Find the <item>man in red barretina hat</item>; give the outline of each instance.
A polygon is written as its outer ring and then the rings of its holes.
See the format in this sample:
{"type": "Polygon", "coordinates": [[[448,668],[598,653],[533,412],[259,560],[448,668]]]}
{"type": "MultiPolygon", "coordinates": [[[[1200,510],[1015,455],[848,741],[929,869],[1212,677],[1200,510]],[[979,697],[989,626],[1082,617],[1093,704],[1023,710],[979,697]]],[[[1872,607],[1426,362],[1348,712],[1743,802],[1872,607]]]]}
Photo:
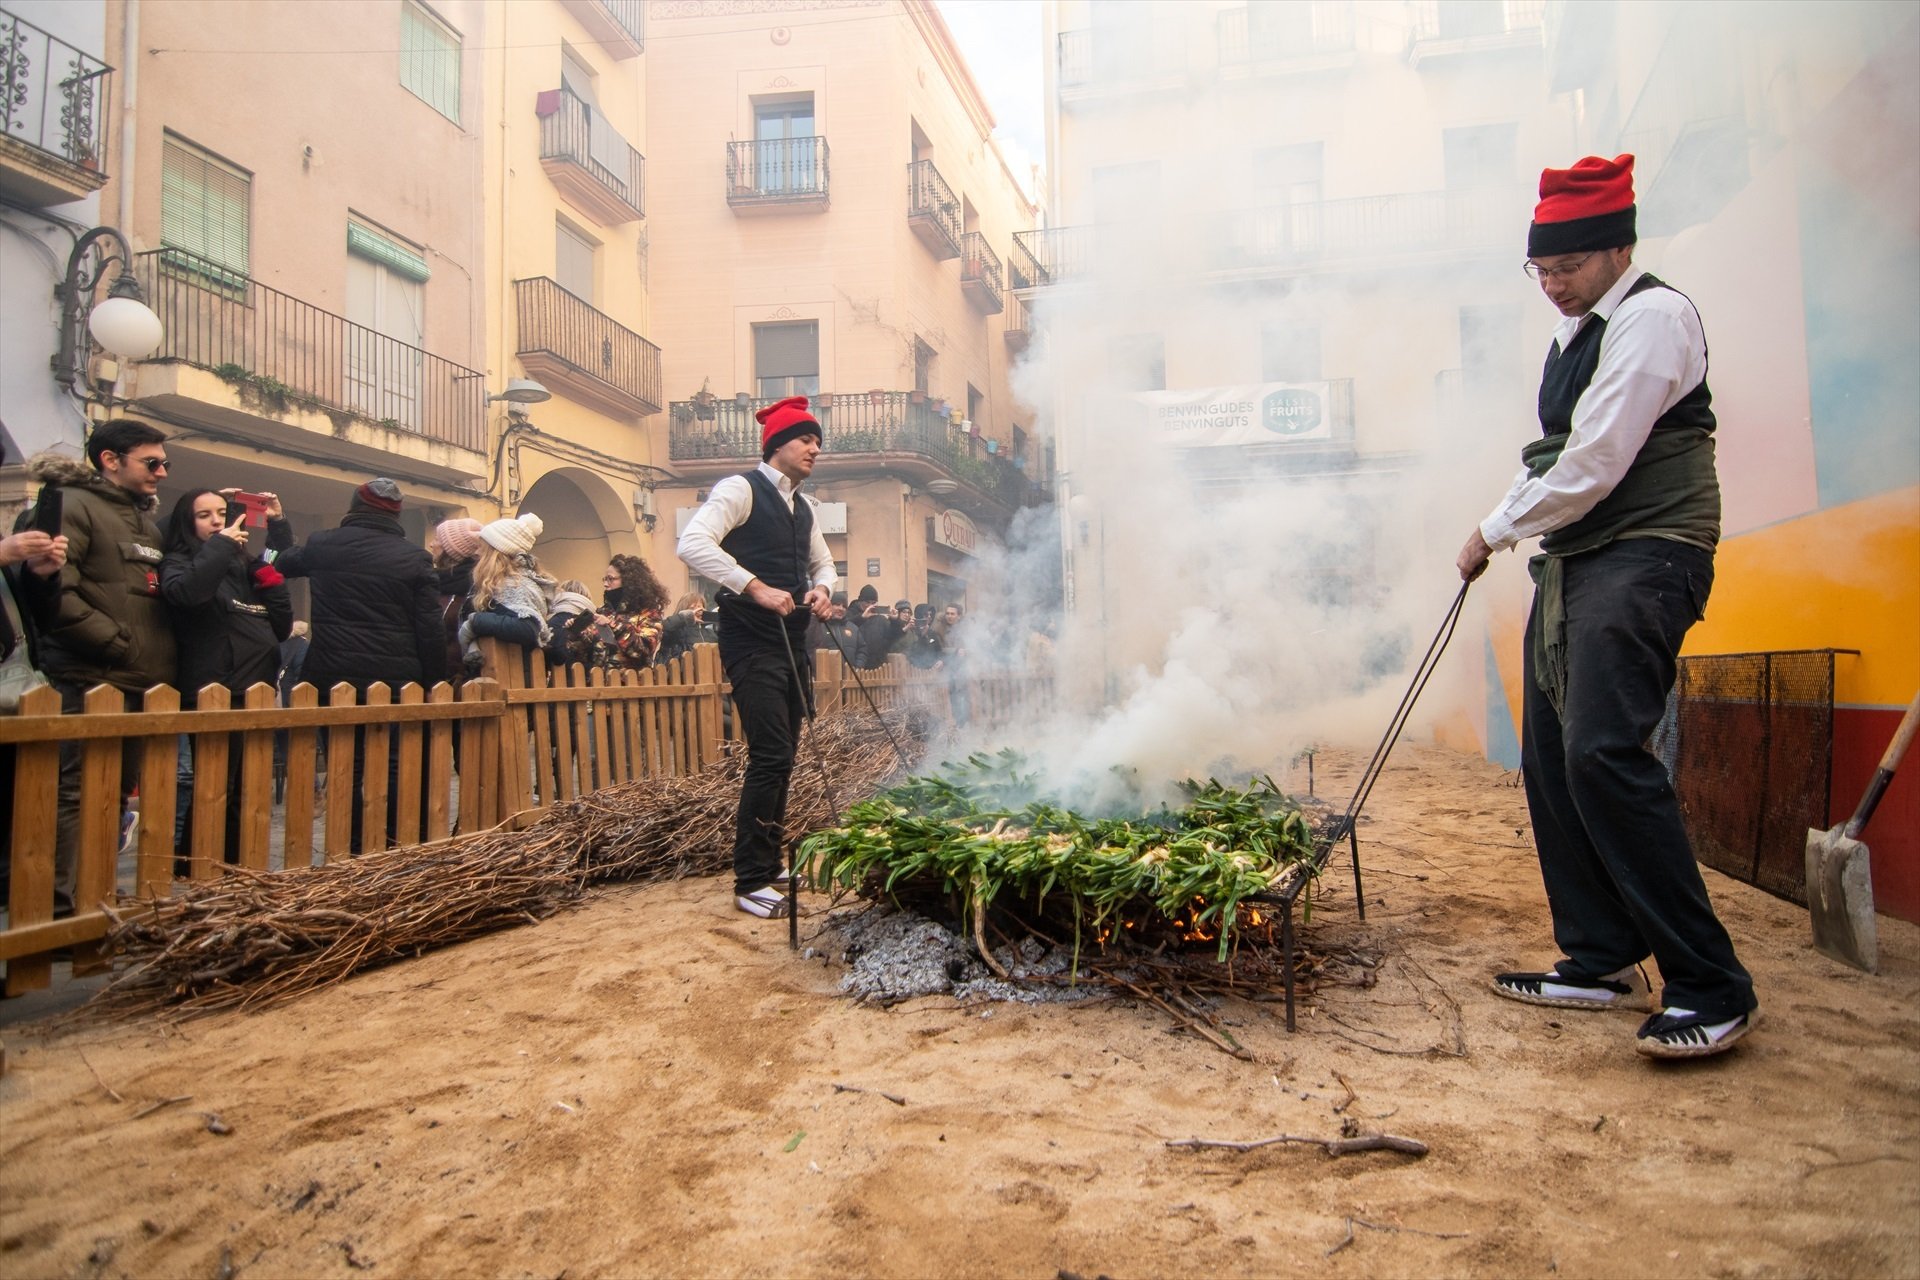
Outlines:
{"type": "Polygon", "coordinates": [[[807,706],[810,654],[805,642],[808,614],[827,618],[837,577],[832,558],[814,517],[812,500],[799,492],[821,450],[824,436],[805,399],[796,395],[760,409],[755,416],[762,427],[762,462],[753,470],[718,481],[678,542],[677,555],[695,572],[720,584],[718,644],[749,749],[733,844],[736,907],[761,919],[788,916],[793,906],[781,890],[783,823],[798,737],[807,706]]]}
{"type": "Polygon", "coordinates": [[[1603,1010],[1632,1006],[1646,983],[1639,965],[1651,954],[1663,977],[1662,1008],[1639,1026],[1635,1048],[1655,1058],[1708,1056],[1732,1048],[1758,1017],[1752,982],[1710,904],[1665,768],[1644,746],[1663,715],[1683,638],[1705,610],[1721,523],[1706,342],[1699,313],[1684,295],[1632,264],[1636,236],[1631,154],[1543,172],[1524,268],[1561,313],[1537,397],[1543,435],[1522,449],[1523,468],[1500,504],[1472,532],[1456,561],[1463,580],[1478,576],[1492,554],[1537,536],[1541,547],[1529,564],[1537,588],[1526,634],[1522,758],[1528,802],[1561,960],[1544,972],[1499,974],[1493,988],[1507,998],[1550,1007],[1603,1010]]]}

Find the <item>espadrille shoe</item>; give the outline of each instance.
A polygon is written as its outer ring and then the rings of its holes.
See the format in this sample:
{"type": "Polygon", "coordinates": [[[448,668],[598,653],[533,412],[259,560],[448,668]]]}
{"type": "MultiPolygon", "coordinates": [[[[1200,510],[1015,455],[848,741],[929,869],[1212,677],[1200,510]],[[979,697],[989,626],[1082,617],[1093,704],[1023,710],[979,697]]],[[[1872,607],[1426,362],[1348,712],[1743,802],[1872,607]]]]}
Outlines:
{"type": "Polygon", "coordinates": [[[1727,1051],[1746,1035],[1758,1017],[1757,1009],[1730,1019],[1711,1020],[1706,1016],[1682,1009],[1669,1008],[1646,1019],[1636,1034],[1635,1048],[1641,1054],[1658,1058],[1695,1058],[1716,1055],[1727,1051]]]}
{"type": "Polygon", "coordinates": [[[1504,973],[1495,976],[1492,985],[1497,994],[1523,1003],[1560,1008],[1587,1009],[1647,1008],[1648,983],[1638,966],[1630,966],[1604,978],[1595,979],[1561,976],[1556,971],[1504,973]]]}

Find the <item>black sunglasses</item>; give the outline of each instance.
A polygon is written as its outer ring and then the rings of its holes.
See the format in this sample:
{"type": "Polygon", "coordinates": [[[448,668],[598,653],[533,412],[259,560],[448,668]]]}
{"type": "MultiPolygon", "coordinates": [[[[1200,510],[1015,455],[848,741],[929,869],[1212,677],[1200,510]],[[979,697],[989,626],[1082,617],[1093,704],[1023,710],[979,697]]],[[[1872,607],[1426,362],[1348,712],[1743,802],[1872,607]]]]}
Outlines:
{"type": "Polygon", "coordinates": [[[159,473],[168,471],[170,464],[166,458],[150,457],[134,459],[124,454],[118,454],[124,463],[131,465],[142,465],[150,473],[159,473]]]}

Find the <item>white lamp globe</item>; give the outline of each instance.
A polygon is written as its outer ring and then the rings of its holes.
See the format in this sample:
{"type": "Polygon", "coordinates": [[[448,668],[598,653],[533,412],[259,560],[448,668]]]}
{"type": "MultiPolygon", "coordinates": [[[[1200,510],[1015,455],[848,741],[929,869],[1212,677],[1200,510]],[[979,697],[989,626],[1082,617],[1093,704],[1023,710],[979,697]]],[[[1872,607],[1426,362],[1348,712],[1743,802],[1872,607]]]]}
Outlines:
{"type": "Polygon", "coordinates": [[[89,331],[104,349],[115,356],[133,359],[145,358],[158,348],[164,337],[164,327],[159,317],[144,303],[129,297],[110,297],[93,306],[89,319],[89,331]]]}

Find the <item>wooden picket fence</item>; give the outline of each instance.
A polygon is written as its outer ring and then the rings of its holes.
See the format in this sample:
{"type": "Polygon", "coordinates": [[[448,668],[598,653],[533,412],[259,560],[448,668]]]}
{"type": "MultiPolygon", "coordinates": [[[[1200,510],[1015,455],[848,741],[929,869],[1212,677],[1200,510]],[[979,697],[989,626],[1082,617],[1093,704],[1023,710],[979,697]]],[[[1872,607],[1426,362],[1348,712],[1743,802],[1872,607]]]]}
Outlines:
{"type": "MultiPolygon", "coordinates": [[[[299,684],[282,707],[273,686],[255,685],[235,708],[226,689],[209,685],[186,711],[176,690],[157,685],[130,711],[121,692],[103,685],[90,691],[79,714],[62,715],[58,693],[45,688],[27,696],[16,715],[0,717],[0,744],[17,752],[9,818],[12,840],[8,917],[0,935],[7,996],[50,985],[54,952],[71,948],[75,973],[100,968],[110,919],[99,906],[169,896],[177,879],[206,880],[223,874],[229,807],[240,806],[234,861],[262,872],[311,866],[349,855],[354,816],[353,770],[357,729],[364,754],[360,803],[364,848],[429,843],[511,822],[521,825],[548,806],[634,779],[692,774],[714,762],[741,732],[715,646],[701,645],[671,663],[640,672],[548,668],[543,656],[484,640],[482,675],[459,686],[372,686],[360,702],[349,685],[335,685],[324,707],[314,686],[299,684]],[[82,753],[74,915],[54,919],[58,756],[63,742],[78,742],[82,753]],[[175,850],[176,776],[182,735],[193,742],[192,830],[175,850]],[[125,859],[121,850],[122,752],[138,751],[138,832],[125,859]],[[230,752],[239,752],[237,794],[230,787],[230,752]]],[[[1022,672],[992,671],[968,679],[973,722],[989,725],[1037,713],[1052,697],[1051,681],[1022,672]]],[[[949,715],[947,674],[914,670],[898,655],[859,678],[879,706],[919,705],[949,715]]],[[[818,709],[866,704],[837,653],[816,653],[815,692],[818,709]]]]}

